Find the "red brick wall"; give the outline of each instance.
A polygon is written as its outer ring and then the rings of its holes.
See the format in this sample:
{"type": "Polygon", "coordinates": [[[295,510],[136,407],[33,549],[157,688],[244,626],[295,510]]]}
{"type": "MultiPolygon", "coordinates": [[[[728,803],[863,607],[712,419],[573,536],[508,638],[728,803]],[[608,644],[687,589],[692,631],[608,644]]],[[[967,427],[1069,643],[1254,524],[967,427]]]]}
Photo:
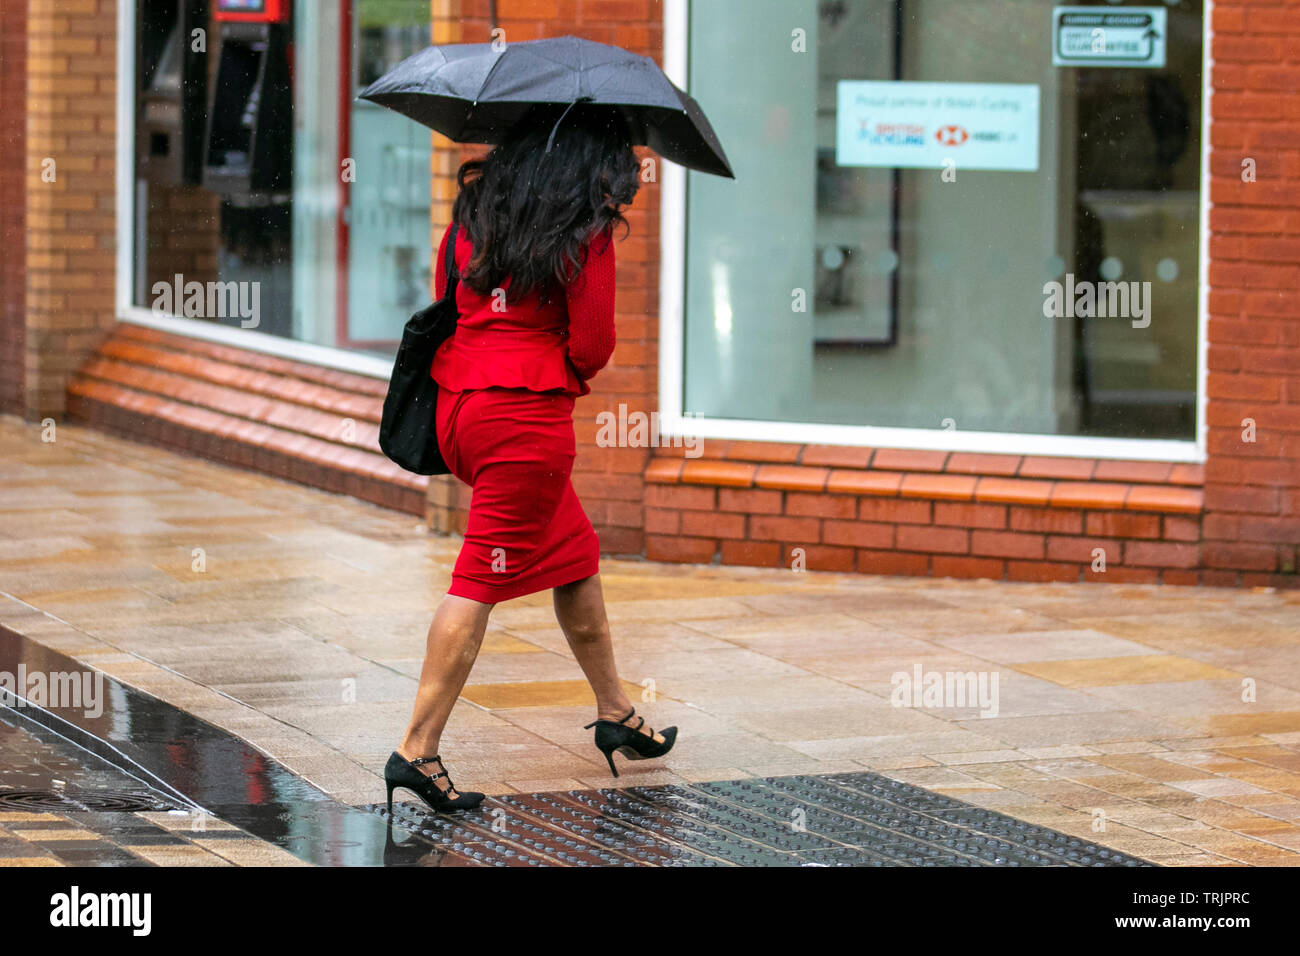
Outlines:
{"type": "Polygon", "coordinates": [[[9,253],[0,258],[0,412],[19,413],[23,412],[24,362],[24,340],[25,258],[23,254],[25,223],[25,182],[21,170],[25,169],[26,81],[26,2],[7,2],[0,6],[0,168],[5,172],[0,178],[0,245],[9,253]]]}
{"type": "Polygon", "coordinates": [[[797,445],[781,443],[705,441],[703,458],[687,461],[662,448],[646,473],[647,556],[652,559],[866,573],[1039,581],[1094,581],[1186,584],[1198,581],[1202,469],[1191,465],[797,445]]]}
{"type": "Polygon", "coordinates": [[[62,416],[68,379],[114,323],[115,224],[116,0],[29,0],[27,13],[26,250],[25,410],[29,417],[62,416]],[[54,160],[57,180],[48,183],[41,178],[44,160],[54,160]]]}
{"type": "Polygon", "coordinates": [[[1203,560],[1205,581],[1213,583],[1269,583],[1279,574],[1294,580],[1300,536],[1300,0],[1218,0],[1214,12],[1210,242],[1209,345],[1209,456],[1206,471],[1203,560]],[[1243,163],[1253,161],[1255,182],[1243,181],[1243,163]],[[1255,423],[1254,442],[1244,440],[1248,418],[1255,423]]]}

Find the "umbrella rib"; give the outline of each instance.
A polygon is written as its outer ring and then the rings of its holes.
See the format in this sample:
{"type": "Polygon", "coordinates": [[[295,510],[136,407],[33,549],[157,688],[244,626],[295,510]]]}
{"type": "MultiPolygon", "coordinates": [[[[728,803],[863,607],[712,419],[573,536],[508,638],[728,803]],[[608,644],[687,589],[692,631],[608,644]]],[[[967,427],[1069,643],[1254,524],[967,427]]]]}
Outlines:
{"type": "MultiPolygon", "coordinates": [[[[582,75],[598,66],[606,64],[578,65],[548,54],[545,50],[530,47],[528,53],[559,66],[574,70],[575,80],[574,102],[582,95],[582,75]]],[[[460,129],[460,135],[464,135],[474,110],[498,67],[499,67],[512,46],[508,46],[497,58],[486,76],[465,117],[460,129]]],[[[613,79],[612,74],[601,86],[605,85],[613,79]]],[[[527,46],[534,41],[525,41],[522,45],[527,46]]],[[[612,58],[606,63],[614,63],[612,58]]],[[[591,91],[594,99],[595,89],[591,91]]]]}
{"type": "Polygon", "coordinates": [[[510,47],[508,46],[499,55],[481,84],[480,88],[464,118],[460,130],[460,135],[463,136],[475,108],[494,73],[509,51],[510,47]]]}

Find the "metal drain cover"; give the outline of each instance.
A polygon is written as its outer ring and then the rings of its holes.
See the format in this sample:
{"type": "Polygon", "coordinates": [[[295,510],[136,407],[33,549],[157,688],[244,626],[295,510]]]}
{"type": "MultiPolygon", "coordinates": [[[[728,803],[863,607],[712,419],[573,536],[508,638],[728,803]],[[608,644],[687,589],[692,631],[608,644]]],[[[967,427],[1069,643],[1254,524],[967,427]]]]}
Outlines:
{"type": "Polygon", "coordinates": [[[109,790],[72,790],[0,789],[0,807],[16,810],[65,812],[74,811],[111,812],[136,812],[176,810],[176,806],[147,793],[109,790]]]}

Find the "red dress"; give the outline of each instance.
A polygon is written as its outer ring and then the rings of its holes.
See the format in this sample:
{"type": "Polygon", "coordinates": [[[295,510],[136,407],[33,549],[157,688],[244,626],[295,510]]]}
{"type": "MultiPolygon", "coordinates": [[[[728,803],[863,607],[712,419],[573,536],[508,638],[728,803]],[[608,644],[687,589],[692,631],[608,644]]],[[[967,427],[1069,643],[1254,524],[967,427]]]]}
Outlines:
{"type": "MultiPolygon", "coordinates": [[[[438,383],[437,431],[441,450],[452,473],[473,488],[466,533],[447,593],[491,604],[580,580],[599,572],[599,541],[570,481],[576,450],[572,416],[575,397],[591,392],[586,382],[607,364],[614,348],[614,246],[608,230],[591,242],[582,272],[550,303],[542,304],[536,290],[516,303],[505,303],[504,297],[481,295],[460,282],[456,297],[460,317],[456,333],[436,353],[430,373],[438,383]]],[[[460,228],[454,253],[457,267],[463,271],[472,253],[468,231],[460,228]]],[[[442,297],[446,280],[440,268],[435,283],[436,296],[442,297]]],[[[449,226],[440,243],[437,262],[444,263],[449,226]]]]}

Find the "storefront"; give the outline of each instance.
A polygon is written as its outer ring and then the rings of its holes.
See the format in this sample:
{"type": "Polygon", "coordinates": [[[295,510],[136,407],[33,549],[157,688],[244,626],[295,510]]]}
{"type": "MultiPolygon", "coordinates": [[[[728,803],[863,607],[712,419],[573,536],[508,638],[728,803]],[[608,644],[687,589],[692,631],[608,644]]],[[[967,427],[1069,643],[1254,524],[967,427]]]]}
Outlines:
{"type": "Polygon", "coordinates": [[[737,173],[732,182],[657,163],[630,216],[634,234],[619,247],[618,351],[575,414],[581,452],[574,480],[609,554],[806,569],[1020,579],[1294,585],[1300,527],[1300,313],[1288,294],[1300,278],[1300,165],[1295,164],[1300,33],[1276,7],[1254,2],[1042,3],[1019,0],[634,0],[546,4],[455,0],[123,0],[41,0],[28,13],[28,116],[28,141],[26,306],[5,347],[26,360],[22,412],[61,415],[426,514],[436,530],[457,530],[469,496],[453,479],[400,476],[376,452],[374,423],[402,321],[429,298],[431,248],[449,217],[456,167],[472,153],[355,97],[359,88],[426,42],[514,41],[572,32],[654,56],[707,110],[737,173]],[[72,181],[40,189],[40,158],[63,151],[72,181]],[[59,129],[59,113],[91,128],[89,143],[59,129]]]}

